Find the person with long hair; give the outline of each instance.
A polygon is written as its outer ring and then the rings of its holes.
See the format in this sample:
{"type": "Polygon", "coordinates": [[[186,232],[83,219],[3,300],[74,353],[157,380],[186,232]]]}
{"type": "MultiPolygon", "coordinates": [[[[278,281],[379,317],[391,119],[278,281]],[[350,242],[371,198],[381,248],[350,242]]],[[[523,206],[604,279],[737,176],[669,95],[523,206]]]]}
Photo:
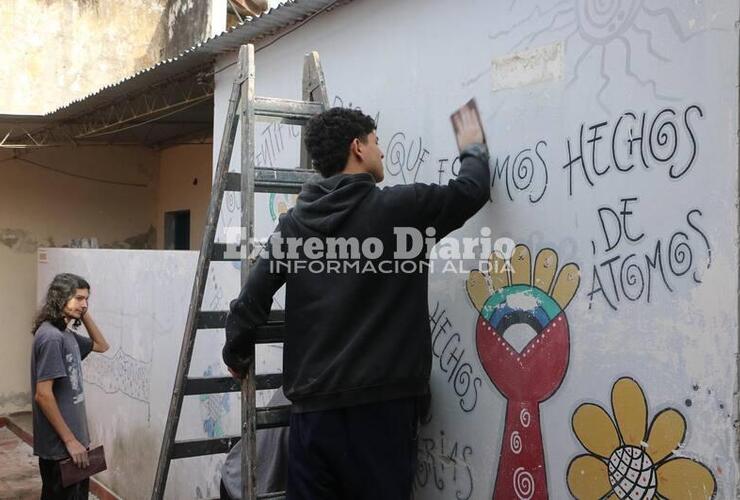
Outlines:
{"type": "Polygon", "coordinates": [[[84,400],[81,361],[92,351],[102,353],[109,349],[109,345],[88,311],[90,284],[82,277],[65,272],[54,277],[48,289],[45,301],[34,321],[32,331],[34,335],[31,360],[31,376],[33,400],[33,436],[34,454],[39,457],[39,467],[42,480],[42,500],[76,500],[88,498],[89,479],[65,487],[62,486],[59,461],[69,458],[81,469],[89,465],[87,453],[90,444],[84,400]],[[84,325],[89,337],[81,335],[75,331],[80,325],[84,325]]]}

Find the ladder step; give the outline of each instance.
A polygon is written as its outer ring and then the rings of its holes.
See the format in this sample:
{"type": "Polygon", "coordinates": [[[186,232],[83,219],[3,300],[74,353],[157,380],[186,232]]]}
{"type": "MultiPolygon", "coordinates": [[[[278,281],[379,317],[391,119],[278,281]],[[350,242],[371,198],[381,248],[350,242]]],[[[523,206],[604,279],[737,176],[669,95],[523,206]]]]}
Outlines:
{"type": "Polygon", "coordinates": [[[285,123],[300,125],[304,125],[310,118],[324,111],[324,104],[320,102],[302,101],[286,99],[263,97],[255,97],[255,115],[277,119],[285,123]]]}
{"type": "Polygon", "coordinates": [[[240,247],[232,245],[227,255],[227,245],[223,243],[214,243],[212,246],[211,257],[211,261],[217,261],[228,262],[226,261],[240,262],[241,258],[240,247]]]}
{"type": "Polygon", "coordinates": [[[271,310],[268,317],[268,323],[280,323],[285,321],[285,310],[271,310]]]}
{"type": "Polygon", "coordinates": [[[264,429],[288,426],[291,412],[290,405],[285,405],[283,406],[278,406],[257,408],[256,425],[258,429],[264,429]]]}
{"type": "Polygon", "coordinates": [[[226,311],[200,311],[197,316],[197,329],[221,329],[225,327],[226,319],[228,312],[226,311]]]}
{"type": "MultiPolygon", "coordinates": [[[[296,194],[300,192],[302,185],[318,172],[313,170],[303,169],[290,169],[257,167],[255,170],[255,192],[282,193],[296,194]]],[[[226,179],[226,191],[241,191],[241,174],[237,172],[228,172],[226,179]]]]}
{"type": "Polygon", "coordinates": [[[259,344],[278,343],[284,342],[285,334],[285,329],[284,324],[277,323],[273,324],[268,324],[261,327],[258,327],[256,331],[256,336],[255,343],[259,344]]]}
{"type": "MultiPolygon", "coordinates": [[[[235,443],[241,439],[241,435],[234,435],[221,438],[187,440],[175,442],[173,447],[172,458],[177,459],[216,454],[227,453],[235,443]]],[[[290,406],[280,406],[276,407],[257,408],[256,422],[257,429],[263,429],[287,426],[289,422],[290,412],[290,406]]]]}
{"type": "MultiPolygon", "coordinates": [[[[256,330],[256,338],[255,342],[259,344],[268,343],[278,343],[283,342],[284,336],[284,311],[271,311],[267,323],[256,330]]],[[[225,327],[226,318],[228,311],[202,311],[198,313],[197,324],[197,329],[221,329],[225,327]]]]}
{"type": "MultiPolygon", "coordinates": [[[[240,392],[240,386],[237,381],[230,377],[190,377],[186,379],[184,390],[184,395],[194,395],[211,394],[233,392],[240,392]]],[[[276,389],[282,385],[282,373],[276,373],[274,374],[258,374],[255,381],[257,390],[263,390],[276,389]]]]}
{"type": "Polygon", "coordinates": [[[235,392],[240,390],[240,385],[231,377],[188,377],[185,381],[183,393],[185,396],[192,395],[213,394],[220,393],[235,392]]]}
{"type": "MultiPolygon", "coordinates": [[[[262,494],[257,494],[257,500],[286,500],[288,494],[284,491],[279,492],[274,492],[262,494]]],[[[221,500],[218,498],[212,498],[208,500],[221,500]]]]}
{"type": "MultiPolygon", "coordinates": [[[[198,314],[198,329],[224,328],[226,317],[229,311],[200,311],[198,314]]],[[[268,317],[267,324],[276,323],[283,323],[285,320],[285,310],[271,310],[268,317]]]]}
{"type": "Polygon", "coordinates": [[[226,453],[232,448],[234,444],[240,440],[241,436],[237,435],[227,437],[202,440],[192,440],[176,441],[173,447],[171,459],[177,459],[194,457],[217,454],[226,453]]]}

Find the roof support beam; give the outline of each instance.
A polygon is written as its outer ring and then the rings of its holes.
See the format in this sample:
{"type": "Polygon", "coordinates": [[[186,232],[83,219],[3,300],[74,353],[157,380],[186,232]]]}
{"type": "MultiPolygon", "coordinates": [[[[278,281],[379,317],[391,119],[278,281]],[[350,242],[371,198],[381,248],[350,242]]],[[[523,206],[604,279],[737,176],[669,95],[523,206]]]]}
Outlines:
{"type": "Polygon", "coordinates": [[[211,63],[188,73],[161,82],[139,93],[125,96],[80,115],[48,126],[32,130],[19,126],[14,127],[0,134],[0,148],[34,148],[95,142],[108,143],[111,136],[117,133],[151,123],[176,114],[207,100],[212,99],[214,91],[213,75],[205,76],[211,71],[211,63]]]}

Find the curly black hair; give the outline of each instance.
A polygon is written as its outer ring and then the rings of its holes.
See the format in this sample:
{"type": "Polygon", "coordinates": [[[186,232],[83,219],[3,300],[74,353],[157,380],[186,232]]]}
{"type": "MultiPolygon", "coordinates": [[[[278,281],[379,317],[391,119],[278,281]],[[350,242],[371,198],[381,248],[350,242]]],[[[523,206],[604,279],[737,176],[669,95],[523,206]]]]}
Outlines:
{"type": "MultiPolygon", "coordinates": [[[[35,334],[39,327],[43,322],[47,321],[59,329],[64,331],[67,327],[63,312],[67,302],[74,297],[77,289],[85,289],[90,290],[90,285],[85,279],[77,275],[69,273],[63,273],[55,276],[48,289],[46,299],[44,304],[41,308],[33,322],[32,334],[35,334]]],[[[74,327],[78,327],[81,320],[75,320],[74,327]]]]}
{"type": "Polygon", "coordinates": [[[312,160],[314,168],[324,177],[329,177],[343,170],[349,157],[350,145],[355,138],[366,142],[368,134],[372,133],[376,128],[375,120],[358,110],[335,107],[313,117],[307,124],[304,130],[304,140],[306,148],[312,160]]]}

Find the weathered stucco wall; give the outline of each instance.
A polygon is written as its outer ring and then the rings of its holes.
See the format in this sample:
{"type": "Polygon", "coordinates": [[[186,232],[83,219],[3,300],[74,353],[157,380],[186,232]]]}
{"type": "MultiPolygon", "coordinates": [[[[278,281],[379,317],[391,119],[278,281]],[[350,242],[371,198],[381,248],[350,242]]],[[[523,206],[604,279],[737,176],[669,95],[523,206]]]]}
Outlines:
{"type": "Polygon", "coordinates": [[[0,314],[3,319],[3,347],[0,351],[0,414],[30,408],[29,371],[31,336],[29,329],[36,309],[36,251],[39,246],[70,245],[70,240],[95,237],[101,246],[132,248],[154,247],[156,240],[153,226],[156,207],[156,176],[159,158],[157,153],[144,148],[123,147],[77,148],[68,147],[37,151],[15,160],[6,153],[0,161],[0,283],[4,291],[0,314]]]}
{"type": "Polygon", "coordinates": [[[0,3],[0,17],[3,21],[0,33],[0,66],[5,69],[0,75],[0,113],[15,114],[42,114],[127,77],[162,60],[173,56],[201,41],[211,34],[214,16],[225,18],[227,12],[213,11],[209,0],[128,0],[116,1],[94,0],[7,0],[0,3]]]}
{"type": "Polygon", "coordinates": [[[184,210],[190,210],[190,249],[196,250],[200,248],[204,228],[206,222],[207,210],[211,192],[211,144],[197,145],[193,144],[173,147],[161,151],[157,200],[157,211],[155,228],[157,233],[157,248],[164,249],[164,214],[169,211],[184,210]]]}

